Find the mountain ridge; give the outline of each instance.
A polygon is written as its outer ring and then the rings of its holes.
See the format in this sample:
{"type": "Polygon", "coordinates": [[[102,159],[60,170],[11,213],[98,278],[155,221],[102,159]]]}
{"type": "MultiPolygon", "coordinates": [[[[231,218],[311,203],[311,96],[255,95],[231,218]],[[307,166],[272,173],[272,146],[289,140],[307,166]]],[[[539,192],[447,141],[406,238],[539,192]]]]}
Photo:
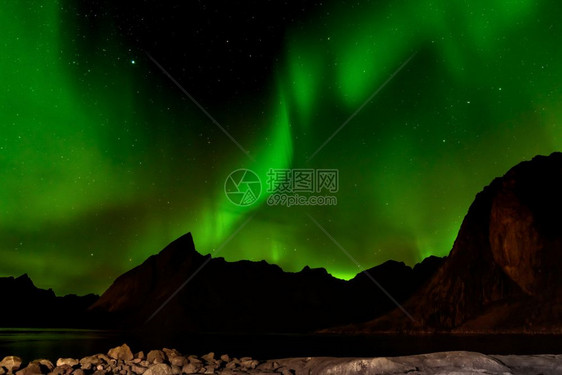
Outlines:
{"type": "MultiPolygon", "coordinates": [[[[183,235],[136,267],[123,274],[89,307],[87,317],[104,327],[172,332],[308,333],[313,332],[347,334],[448,332],[457,333],[562,333],[562,256],[562,152],[538,157],[515,165],[501,177],[496,178],[476,196],[464,219],[450,254],[446,258],[429,257],[411,268],[401,262],[389,261],[364,271],[348,281],[335,278],[322,268],[312,269],[306,265],[300,272],[285,272],[278,265],[245,260],[234,262],[197,253],[191,233],[183,235]],[[399,310],[388,294],[401,306],[399,310]]],[[[25,302],[26,293],[37,297],[31,302],[55,300],[54,291],[37,289],[26,274],[18,278],[0,278],[0,290],[9,290],[3,294],[25,314],[14,317],[30,316],[33,306],[25,302]]]]}
{"type": "MultiPolygon", "coordinates": [[[[285,272],[278,265],[244,260],[235,262],[228,262],[223,258],[213,258],[209,255],[203,256],[196,251],[192,235],[189,233],[172,242],[159,253],[151,256],[138,266],[118,277],[114,282],[89,310],[118,327],[161,330],[178,329],[189,331],[212,331],[229,332],[233,331],[268,332],[307,332],[338,324],[364,320],[392,308],[392,301],[363,273],[348,281],[335,278],[323,268],[312,268],[305,266],[300,272],[285,272]],[[260,310],[268,310],[268,315],[252,312],[249,304],[260,310]],[[227,317],[217,312],[227,310],[227,317]]],[[[402,262],[388,261],[366,271],[401,301],[409,295],[441,264],[440,258],[433,257],[415,270],[402,262]]]]}
{"type": "Polygon", "coordinates": [[[554,153],[548,156],[538,156],[514,166],[504,176],[496,178],[477,195],[464,219],[450,254],[444,263],[428,282],[402,305],[414,318],[413,322],[400,311],[396,310],[368,322],[325,330],[332,333],[361,333],[366,334],[389,332],[522,333],[562,333],[562,300],[559,293],[562,289],[562,277],[559,271],[562,267],[562,197],[559,193],[562,189],[562,153],[554,153]]]}
{"type": "Polygon", "coordinates": [[[0,293],[3,306],[10,307],[0,309],[0,319],[4,327],[32,327],[51,328],[64,326],[70,328],[75,328],[88,326],[90,322],[88,318],[87,309],[100,297],[93,294],[79,296],[72,294],[61,296],[56,296],[53,290],[37,288],[27,273],[16,277],[0,277],[0,293]],[[36,313],[41,310],[41,314],[36,313]]]}

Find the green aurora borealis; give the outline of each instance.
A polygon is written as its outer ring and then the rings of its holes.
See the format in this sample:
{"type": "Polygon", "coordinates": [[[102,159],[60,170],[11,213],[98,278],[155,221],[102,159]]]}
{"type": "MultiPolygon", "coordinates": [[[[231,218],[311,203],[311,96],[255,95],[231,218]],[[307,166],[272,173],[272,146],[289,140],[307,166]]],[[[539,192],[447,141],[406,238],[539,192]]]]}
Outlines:
{"type": "Polygon", "coordinates": [[[352,6],[339,2],[328,3],[317,13],[306,14],[305,28],[288,28],[264,98],[250,91],[232,90],[232,104],[201,103],[251,155],[249,159],[151,61],[143,50],[132,46],[107,22],[100,22],[95,30],[84,30],[68,2],[8,1],[0,6],[0,277],[27,272],[39,287],[52,288],[59,294],[101,292],[118,276],[181,235],[191,230],[200,253],[208,254],[219,248],[253,214],[252,218],[217,255],[230,260],[266,260],[294,272],[307,265],[327,268],[334,276],[348,278],[360,271],[306,215],[310,214],[366,268],[392,258],[412,265],[430,254],[445,255],[450,251],[463,217],[477,192],[512,166],[535,155],[562,150],[562,4],[555,1],[507,0],[442,1],[438,0],[360,2],[352,6]],[[265,181],[268,168],[336,168],[341,172],[337,207],[269,207],[264,196],[248,209],[231,205],[222,191],[227,174],[238,168],[251,168],[265,181]],[[396,75],[317,154],[313,153],[396,71],[396,75]]]}

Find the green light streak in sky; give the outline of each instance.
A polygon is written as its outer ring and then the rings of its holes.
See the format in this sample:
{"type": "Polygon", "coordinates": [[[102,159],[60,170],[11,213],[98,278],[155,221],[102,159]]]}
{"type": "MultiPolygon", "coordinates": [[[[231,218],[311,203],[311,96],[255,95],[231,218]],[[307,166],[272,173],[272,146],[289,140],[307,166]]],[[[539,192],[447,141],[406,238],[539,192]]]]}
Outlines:
{"type": "MultiPolygon", "coordinates": [[[[231,259],[269,260],[293,272],[307,265],[326,268],[337,277],[351,278],[358,270],[305,216],[310,212],[366,268],[392,258],[412,264],[431,254],[447,255],[473,196],[493,179],[521,160],[562,149],[561,127],[562,37],[559,2],[549,1],[511,0],[456,2],[428,1],[385,1],[374,4],[327,4],[326,11],[308,21],[304,30],[290,30],[267,105],[238,109],[252,134],[226,110],[213,114],[231,127],[234,136],[251,151],[256,161],[251,162],[163,77],[146,80],[146,71],[158,72],[125,46],[109,24],[100,26],[98,36],[90,36],[70,10],[61,11],[62,2],[5,2],[0,5],[0,219],[0,275],[16,275],[27,271],[39,286],[54,288],[58,293],[103,291],[114,278],[190,230],[201,253],[212,253],[253,213],[254,218],[219,255],[231,259]],[[341,171],[337,207],[268,207],[265,193],[253,207],[234,207],[223,194],[225,176],[239,167],[255,170],[265,185],[269,168],[336,168],[341,171]],[[415,51],[417,56],[308,164],[304,161],[415,51]],[[81,46],[81,35],[91,38],[81,46]]],[[[262,102],[248,94],[247,102],[262,102]]]]}
{"type": "MultiPolygon", "coordinates": [[[[375,228],[369,244],[386,244],[390,247],[409,247],[416,251],[419,260],[431,253],[445,256],[451,247],[465,212],[474,195],[493,178],[514,164],[537,153],[549,153],[556,149],[548,137],[543,137],[532,123],[534,143],[513,142],[520,130],[506,127],[505,121],[520,122],[518,116],[528,103],[519,104],[535,95],[536,89],[527,96],[525,82],[514,82],[514,77],[530,73],[518,65],[520,59],[512,46],[522,42],[517,37],[522,25],[533,28],[532,21],[538,9],[536,2],[525,0],[457,3],[442,1],[405,2],[395,1],[360,6],[350,10],[344,6],[331,8],[331,12],[338,15],[327,22],[320,18],[306,32],[306,36],[295,35],[287,50],[287,65],[300,67],[300,74],[291,69],[287,80],[292,82],[290,94],[297,104],[293,109],[304,119],[311,113],[322,113],[316,126],[326,128],[326,137],[340,124],[333,118],[345,119],[345,112],[332,109],[325,97],[337,98],[347,106],[347,113],[351,113],[385,81],[391,73],[415,51],[423,51],[402,75],[413,77],[407,71],[413,69],[417,72],[416,82],[407,82],[397,77],[395,84],[408,88],[401,90],[389,88],[378,97],[348,127],[372,127],[371,138],[384,140],[371,145],[371,149],[350,157],[342,152],[342,168],[351,169],[360,159],[371,168],[370,191],[374,204],[368,204],[375,216],[393,228],[388,235],[375,228]],[[481,143],[486,131],[493,131],[493,138],[513,151],[497,156],[497,145],[481,143]],[[429,48],[436,52],[430,71],[417,68],[429,48]],[[502,100],[501,85],[510,86],[508,97],[502,100]],[[481,102],[483,85],[490,91],[481,102]],[[315,82],[324,82],[320,89],[315,88],[315,82]],[[405,101],[408,106],[408,110],[399,108],[405,101]],[[412,101],[423,102],[414,107],[410,106],[412,101]],[[502,59],[513,66],[498,63],[502,59]],[[472,100],[476,110],[469,109],[472,100]],[[442,67],[436,73],[434,65],[442,67]]],[[[367,132],[344,129],[325,151],[328,160],[335,160],[329,154],[339,154],[337,147],[349,148],[349,138],[356,141],[367,132]]],[[[532,49],[542,49],[543,38],[532,49]]],[[[308,146],[313,150],[318,140],[314,139],[308,146]]],[[[342,192],[343,197],[350,197],[351,192],[342,192]]],[[[354,176],[366,171],[356,169],[354,176]]],[[[342,232],[334,226],[333,233],[342,232]]],[[[351,212],[361,212],[360,206],[351,212]]],[[[405,260],[403,253],[397,257],[405,260]]]]}
{"type": "MultiPolygon", "coordinates": [[[[286,169],[291,167],[293,148],[290,121],[285,98],[281,89],[278,98],[278,102],[272,104],[272,116],[269,128],[260,147],[255,154],[256,162],[249,162],[242,153],[236,160],[238,164],[232,164],[230,171],[234,171],[242,166],[250,169],[256,173],[262,182],[262,193],[257,201],[252,206],[238,207],[233,205],[226,197],[221,185],[216,191],[215,201],[219,202],[219,206],[215,209],[207,209],[205,213],[205,223],[195,231],[200,234],[198,244],[201,249],[215,249],[221,246],[226,239],[232,232],[237,230],[239,226],[249,213],[264,206],[268,197],[266,193],[267,185],[267,176],[269,169],[286,169]]],[[[264,258],[264,254],[268,254],[267,248],[272,249],[270,254],[278,254],[274,249],[275,244],[269,244],[262,239],[258,252],[254,247],[243,244],[236,246],[236,253],[219,254],[229,260],[237,260],[241,259],[260,260],[264,258]]]]}
{"type": "Polygon", "coordinates": [[[317,51],[308,49],[311,42],[307,41],[297,40],[289,51],[290,56],[288,59],[288,76],[286,84],[292,88],[292,93],[294,101],[293,105],[297,114],[299,115],[297,123],[306,129],[311,125],[310,121],[311,111],[315,108],[314,104],[319,98],[324,70],[323,55],[317,51]]]}

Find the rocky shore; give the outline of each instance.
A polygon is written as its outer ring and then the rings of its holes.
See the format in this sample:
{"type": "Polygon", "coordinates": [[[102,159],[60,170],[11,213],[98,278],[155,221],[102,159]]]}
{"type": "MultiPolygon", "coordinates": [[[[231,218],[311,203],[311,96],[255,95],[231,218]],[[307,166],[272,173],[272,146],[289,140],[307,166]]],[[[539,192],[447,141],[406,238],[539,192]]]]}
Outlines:
{"type": "Polygon", "coordinates": [[[192,355],[186,356],[173,349],[152,350],[147,353],[139,352],[134,354],[127,344],[110,349],[107,354],[97,354],[80,359],[68,358],[60,358],[54,363],[46,359],[36,359],[24,365],[21,358],[14,356],[4,357],[0,363],[0,375],[34,375],[38,374],[75,375],[99,375],[114,374],[129,375],[232,374],[281,374],[285,375],[314,374],[405,374],[413,375],[434,374],[529,374],[541,374],[545,375],[562,373],[562,355],[485,355],[480,353],[460,351],[436,353],[396,357],[357,358],[312,357],[271,360],[258,360],[248,357],[234,358],[224,354],[217,357],[213,352],[199,357],[192,355]]]}
{"type": "Polygon", "coordinates": [[[120,346],[110,349],[107,354],[97,354],[80,359],[70,358],[60,358],[54,363],[47,359],[40,359],[34,360],[25,365],[20,357],[14,356],[7,356],[0,363],[0,375],[8,374],[23,375],[45,374],[62,375],[103,375],[107,374],[158,375],[205,374],[278,374],[289,375],[295,372],[275,361],[259,361],[249,357],[233,358],[225,354],[217,356],[213,353],[209,353],[200,357],[193,355],[185,356],[174,349],[151,350],[146,354],[142,351],[134,354],[126,343],[120,346]]]}

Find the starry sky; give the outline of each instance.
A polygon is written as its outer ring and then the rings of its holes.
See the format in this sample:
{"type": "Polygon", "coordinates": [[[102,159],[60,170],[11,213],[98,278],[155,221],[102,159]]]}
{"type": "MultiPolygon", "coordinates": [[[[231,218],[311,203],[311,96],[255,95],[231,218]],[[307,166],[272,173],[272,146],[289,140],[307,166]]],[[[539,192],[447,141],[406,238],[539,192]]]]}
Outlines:
{"type": "Polygon", "coordinates": [[[213,4],[201,1],[28,1],[0,3],[0,277],[28,273],[39,287],[53,288],[57,294],[103,292],[117,276],[141,262],[184,233],[192,231],[198,251],[232,260],[265,260],[296,272],[306,265],[325,268],[336,277],[348,279],[361,270],[394,258],[412,265],[432,254],[443,256],[449,253],[463,218],[476,193],[521,160],[562,150],[562,4],[554,0],[494,0],[450,1],[443,0],[315,1],[232,1],[213,4]],[[272,206],[267,203],[267,174],[270,169],[338,169],[337,205],[326,206],[272,206]],[[262,193],[252,205],[234,206],[225,193],[225,180],[236,169],[251,169],[262,182],[262,193]]]}

